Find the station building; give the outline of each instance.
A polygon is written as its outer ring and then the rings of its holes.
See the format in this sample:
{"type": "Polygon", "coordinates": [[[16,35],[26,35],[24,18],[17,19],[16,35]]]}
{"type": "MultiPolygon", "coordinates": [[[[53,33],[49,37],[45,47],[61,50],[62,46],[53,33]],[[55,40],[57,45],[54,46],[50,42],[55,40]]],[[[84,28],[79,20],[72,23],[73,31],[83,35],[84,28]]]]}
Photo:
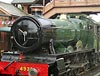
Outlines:
{"type": "Polygon", "coordinates": [[[2,2],[0,2],[0,27],[3,26],[7,26],[13,23],[13,22],[17,17],[26,15],[27,14],[17,8],[11,4],[6,3],[2,2]]]}
{"type": "Polygon", "coordinates": [[[95,14],[99,12],[100,12],[100,0],[13,0],[12,3],[12,4],[18,8],[20,8],[27,13],[30,14],[35,15],[33,14],[38,15],[36,14],[42,15],[46,18],[56,18],[59,14],[66,13],[80,13],[91,14],[95,14]],[[20,6],[22,7],[19,7],[20,6]]]}
{"type": "MultiPolygon", "coordinates": [[[[17,8],[11,4],[6,3],[2,2],[0,2],[0,27],[11,26],[15,19],[21,16],[23,16],[27,14],[17,8]]],[[[9,39],[7,34],[3,32],[0,32],[0,49],[2,49],[6,50],[9,46],[8,41],[9,43],[8,39],[9,39]]]]}
{"type": "Polygon", "coordinates": [[[13,0],[12,3],[12,4],[18,8],[20,8],[25,12],[29,14],[35,15],[39,14],[37,15],[43,15],[44,6],[51,1],[53,0],[13,0]]]}

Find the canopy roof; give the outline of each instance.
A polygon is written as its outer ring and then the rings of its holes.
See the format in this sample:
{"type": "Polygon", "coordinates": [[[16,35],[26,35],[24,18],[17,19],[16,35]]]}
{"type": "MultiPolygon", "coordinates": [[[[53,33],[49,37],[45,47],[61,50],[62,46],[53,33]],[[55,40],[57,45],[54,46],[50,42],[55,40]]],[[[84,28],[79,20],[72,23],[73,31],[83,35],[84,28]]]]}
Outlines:
{"type": "Polygon", "coordinates": [[[0,2],[0,11],[4,12],[6,15],[10,16],[14,15],[15,16],[23,16],[28,15],[16,7],[11,4],[6,3],[2,2],[0,2]]]}
{"type": "MultiPolygon", "coordinates": [[[[30,3],[39,4],[43,4],[43,0],[13,0],[12,3],[13,4],[19,4],[20,2],[20,4],[24,3],[29,4],[30,3]]],[[[45,0],[45,4],[49,2],[51,0],[45,0]]]]}
{"type": "Polygon", "coordinates": [[[12,2],[13,4],[20,3],[32,3],[37,0],[13,0],[12,2]]]}

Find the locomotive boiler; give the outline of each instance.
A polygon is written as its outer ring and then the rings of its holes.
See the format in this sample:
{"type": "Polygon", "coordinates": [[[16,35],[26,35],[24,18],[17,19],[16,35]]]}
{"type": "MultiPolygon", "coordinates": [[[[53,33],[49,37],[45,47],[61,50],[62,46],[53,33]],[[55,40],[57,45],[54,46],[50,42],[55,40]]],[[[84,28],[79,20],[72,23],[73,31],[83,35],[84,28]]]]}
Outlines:
{"type": "Polygon", "coordinates": [[[91,23],[88,19],[88,21],[80,19],[72,19],[62,20],[56,19],[54,20],[50,19],[46,19],[38,17],[34,17],[24,16],[26,17],[22,17],[16,20],[12,26],[11,31],[13,38],[13,40],[18,49],[24,52],[37,50],[38,49],[42,49],[42,47],[50,51],[48,52],[51,53],[60,53],[58,52],[64,53],[69,51],[68,48],[70,47],[74,50],[78,48],[92,48],[93,46],[93,23],[91,23]],[[50,43],[52,44],[53,42],[53,47],[51,46],[53,48],[50,48],[50,43]],[[78,46],[78,41],[81,44],[79,45],[78,46]]]}
{"type": "Polygon", "coordinates": [[[12,76],[29,75],[29,76],[33,75],[38,76],[75,76],[76,69],[78,73],[84,71],[83,67],[86,66],[85,68],[90,68],[93,64],[94,66],[94,59],[93,61],[94,55],[94,46],[94,25],[96,25],[92,20],[84,17],[75,18],[59,19],[47,19],[37,16],[24,16],[19,18],[12,24],[10,32],[11,40],[11,48],[13,52],[4,52],[3,56],[2,56],[0,64],[0,74],[3,76],[7,75],[12,76]],[[79,67],[74,69],[73,69],[72,65],[77,64],[79,63],[82,63],[82,67],[80,69],[79,67]],[[11,71],[8,70],[12,69],[11,70],[11,71]]]}

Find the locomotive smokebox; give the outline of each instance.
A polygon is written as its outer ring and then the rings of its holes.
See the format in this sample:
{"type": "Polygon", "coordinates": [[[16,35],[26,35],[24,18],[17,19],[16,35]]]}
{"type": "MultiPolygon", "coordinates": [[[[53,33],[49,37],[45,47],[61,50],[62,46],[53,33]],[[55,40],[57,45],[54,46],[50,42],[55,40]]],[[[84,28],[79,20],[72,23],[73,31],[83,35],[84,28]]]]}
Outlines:
{"type": "Polygon", "coordinates": [[[13,24],[11,28],[12,36],[13,36],[13,40],[16,45],[16,47],[20,50],[25,52],[29,51],[33,51],[37,49],[41,44],[46,43],[49,39],[48,38],[50,37],[46,37],[46,41],[45,39],[43,39],[45,33],[48,28],[50,29],[52,24],[51,23],[51,22],[45,19],[37,17],[24,16],[19,18],[13,23],[13,24]]]}

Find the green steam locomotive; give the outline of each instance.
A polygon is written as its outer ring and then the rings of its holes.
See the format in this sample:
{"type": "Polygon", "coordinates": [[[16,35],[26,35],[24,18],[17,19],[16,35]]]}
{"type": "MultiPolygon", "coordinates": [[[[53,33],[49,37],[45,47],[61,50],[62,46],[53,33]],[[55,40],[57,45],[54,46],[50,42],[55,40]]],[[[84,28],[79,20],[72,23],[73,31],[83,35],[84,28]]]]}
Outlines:
{"type": "MultiPolygon", "coordinates": [[[[95,62],[94,53],[95,55],[94,44],[94,28],[97,26],[94,21],[88,18],[81,16],[77,18],[56,19],[46,19],[39,16],[25,16],[18,18],[13,24],[11,27],[11,30],[9,31],[11,36],[11,42],[12,46],[11,47],[12,51],[16,51],[24,54],[24,61],[22,62],[30,62],[30,61],[34,63],[45,63],[49,65],[48,70],[48,75],[51,76],[74,76],[78,74],[86,69],[90,68],[90,67],[94,66],[95,62]],[[78,67],[74,67],[74,63],[75,64],[79,65],[79,63],[82,64],[78,67]]],[[[4,58],[5,54],[9,56],[8,52],[5,52],[1,59],[2,61],[6,61],[4,58]]],[[[6,60],[8,61],[17,60],[13,58],[12,60],[6,60]]],[[[16,53],[11,54],[10,56],[12,56],[16,53]]]]}

